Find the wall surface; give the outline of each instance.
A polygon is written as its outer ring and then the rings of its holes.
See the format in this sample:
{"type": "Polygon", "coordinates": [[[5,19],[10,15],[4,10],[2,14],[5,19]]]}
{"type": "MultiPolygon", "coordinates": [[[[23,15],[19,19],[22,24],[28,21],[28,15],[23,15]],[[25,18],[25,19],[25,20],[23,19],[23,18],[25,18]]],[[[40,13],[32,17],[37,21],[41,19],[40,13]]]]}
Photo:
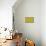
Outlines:
{"type": "Polygon", "coordinates": [[[24,37],[35,41],[36,46],[41,46],[41,0],[22,0],[21,4],[20,2],[18,6],[18,3],[15,3],[17,4],[17,8],[15,4],[14,6],[13,11],[15,22],[14,21],[15,27],[16,30],[17,28],[18,32],[22,32],[24,35],[24,37]],[[34,17],[34,23],[26,23],[24,22],[25,20],[24,21],[25,17],[34,17]]]}
{"type": "MultiPolygon", "coordinates": [[[[8,31],[12,29],[12,21],[13,23],[12,18],[12,14],[13,16],[12,11],[12,7],[16,1],[17,0],[0,0],[0,31],[1,35],[0,33],[0,38],[6,38],[4,37],[9,35],[10,37],[10,32],[8,31]],[[2,27],[5,28],[3,27],[10,29],[5,32],[4,29],[2,31],[1,27],[2,27]],[[2,33],[1,34],[1,32],[2,32],[2,33]]],[[[8,36],[7,38],[9,38],[8,36]]]]}
{"type": "Polygon", "coordinates": [[[41,19],[41,23],[42,21],[41,26],[41,36],[42,40],[41,38],[42,42],[42,46],[46,46],[46,0],[41,0],[41,16],[42,14],[41,19]]]}
{"type": "Polygon", "coordinates": [[[10,29],[12,28],[12,8],[13,4],[17,1],[15,0],[0,0],[0,27],[6,27],[10,29]]]}

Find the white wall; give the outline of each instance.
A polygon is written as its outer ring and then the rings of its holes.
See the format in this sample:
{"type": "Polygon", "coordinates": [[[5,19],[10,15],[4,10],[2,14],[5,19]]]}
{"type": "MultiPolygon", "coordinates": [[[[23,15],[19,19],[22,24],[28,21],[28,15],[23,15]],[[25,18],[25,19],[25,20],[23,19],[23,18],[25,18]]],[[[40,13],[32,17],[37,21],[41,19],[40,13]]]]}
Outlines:
{"type": "Polygon", "coordinates": [[[41,26],[41,30],[42,28],[41,32],[41,36],[42,40],[41,38],[42,42],[42,46],[46,46],[46,0],[42,0],[41,3],[41,16],[42,14],[41,19],[41,23],[42,21],[41,26]]]}
{"type": "Polygon", "coordinates": [[[10,29],[12,28],[12,8],[13,4],[17,1],[15,0],[0,0],[0,27],[6,27],[10,29]]]}
{"type": "Polygon", "coordinates": [[[41,43],[41,0],[23,0],[16,8],[16,5],[14,5],[14,10],[13,8],[15,23],[14,21],[15,24],[15,28],[19,31],[17,32],[22,32],[23,33],[25,38],[28,37],[26,38],[31,39],[35,41],[36,46],[42,46],[40,45],[41,43]],[[25,17],[34,17],[34,23],[25,23],[24,20],[25,17]]]}

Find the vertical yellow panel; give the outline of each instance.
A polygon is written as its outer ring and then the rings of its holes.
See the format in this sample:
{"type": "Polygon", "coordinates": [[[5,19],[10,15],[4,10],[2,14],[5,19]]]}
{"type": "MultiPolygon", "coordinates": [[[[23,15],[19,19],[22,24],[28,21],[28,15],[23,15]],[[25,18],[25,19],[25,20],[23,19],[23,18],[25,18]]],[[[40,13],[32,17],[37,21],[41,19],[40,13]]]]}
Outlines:
{"type": "Polygon", "coordinates": [[[25,23],[34,23],[34,17],[25,17],[25,23]]]}

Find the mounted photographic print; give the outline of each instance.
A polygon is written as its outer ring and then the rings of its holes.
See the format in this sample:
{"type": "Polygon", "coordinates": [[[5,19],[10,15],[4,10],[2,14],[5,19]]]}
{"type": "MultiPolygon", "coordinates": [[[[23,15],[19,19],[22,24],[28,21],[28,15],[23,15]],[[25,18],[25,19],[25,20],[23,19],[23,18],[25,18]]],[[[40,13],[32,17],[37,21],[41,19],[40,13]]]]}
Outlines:
{"type": "Polygon", "coordinates": [[[25,23],[34,23],[34,17],[25,17],[25,23]]]}

